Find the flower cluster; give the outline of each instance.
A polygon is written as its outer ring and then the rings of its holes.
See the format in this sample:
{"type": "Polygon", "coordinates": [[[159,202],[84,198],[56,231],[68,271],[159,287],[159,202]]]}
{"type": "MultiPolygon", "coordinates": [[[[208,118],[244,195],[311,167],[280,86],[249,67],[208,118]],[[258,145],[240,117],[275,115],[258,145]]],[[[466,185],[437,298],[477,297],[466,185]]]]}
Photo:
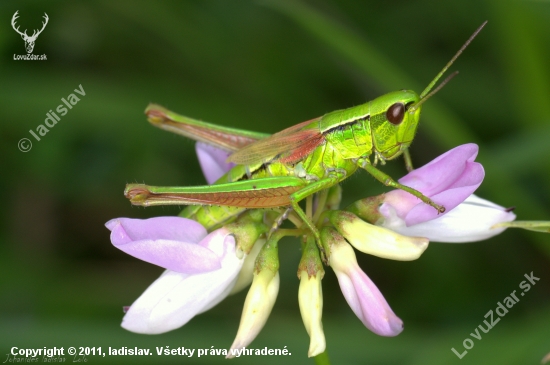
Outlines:
{"type": "MultiPolygon", "coordinates": [[[[358,265],[354,250],[384,258],[398,260],[415,260],[427,249],[429,241],[448,242],[467,242],[483,240],[500,233],[506,228],[495,225],[515,220],[515,215],[506,209],[472,194],[484,179],[484,168],[474,161],[478,150],[477,145],[467,144],[452,149],[426,165],[407,174],[398,181],[419,191],[447,210],[443,215],[408,193],[398,190],[360,200],[343,210],[338,210],[339,192],[327,197],[320,207],[320,233],[325,261],[335,273],[344,297],[356,315],[368,329],[381,336],[395,336],[403,330],[403,322],[394,313],[379,290],[358,265]]],[[[122,322],[124,328],[133,332],[155,334],[179,328],[195,316],[213,307],[230,294],[251,285],[245,301],[239,329],[231,349],[247,347],[263,327],[273,307],[279,289],[278,230],[268,236],[265,222],[274,222],[267,212],[250,210],[242,214],[236,221],[209,232],[195,220],[177,217],[160,217],[142,220],[123,218],[114,219],[105,224],[111,232],[111,241],[116,247],[137,258],[167,269],[129,308],[122,322]]],[[[310,341],[309,356],[315,356],[325,351],[325,338],[321,321],[323,302],[321,282],[324,275],[324,267],[318,245],[312,235],[305,235],[302,242],[302,258],[298,269],[300,310],[310,341]]],[[[225,163],[227,153],[198,142],[196,152],[208,182],[213,183],[232,167],[225,163]]]]}

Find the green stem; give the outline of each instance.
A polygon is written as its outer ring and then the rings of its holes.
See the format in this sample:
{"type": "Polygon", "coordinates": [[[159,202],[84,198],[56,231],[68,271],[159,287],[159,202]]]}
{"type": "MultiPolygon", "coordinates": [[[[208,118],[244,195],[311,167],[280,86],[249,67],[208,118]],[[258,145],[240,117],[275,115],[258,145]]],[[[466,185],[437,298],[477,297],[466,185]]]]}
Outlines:
{"type": "Polygon", "coordinates": [[[326,349],[324,352],[314,357],[315,363],[317,365],[329,365],[331,364],[326,349]]]}
{"type": "Polygon", "coordinates": [[[550,233],[550,221],[513,221],[509,222],[504,222],[498,223],[490,228],[498,228],[502,227],[507,228],[520,228],[533,231],[546,233],[550,233]]]}

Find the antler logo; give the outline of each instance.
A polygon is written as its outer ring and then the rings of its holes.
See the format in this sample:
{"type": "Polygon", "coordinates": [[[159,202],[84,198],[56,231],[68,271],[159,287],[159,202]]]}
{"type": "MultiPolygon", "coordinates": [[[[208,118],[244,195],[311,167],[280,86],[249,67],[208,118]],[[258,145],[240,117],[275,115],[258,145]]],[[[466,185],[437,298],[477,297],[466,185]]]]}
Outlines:
{"type": "Polygon", "coordinates": [[[26,35],[26,28],[24,32],[19,31],[19,25],[16,29],[16,20],[19,16],[18,15],[18,10],[17,12],[13,15],[11,23],[14,30],[19,34],[20,34],[25,43],[25,47],[28,54],[32,53],[36,40],[39,34],[43,31],[47,24],[49,19],[46,12],[44,16],[45,20],[42,24],[43,24],[42,29],[38,30],[34,30],[31,36],[26,35]]]}

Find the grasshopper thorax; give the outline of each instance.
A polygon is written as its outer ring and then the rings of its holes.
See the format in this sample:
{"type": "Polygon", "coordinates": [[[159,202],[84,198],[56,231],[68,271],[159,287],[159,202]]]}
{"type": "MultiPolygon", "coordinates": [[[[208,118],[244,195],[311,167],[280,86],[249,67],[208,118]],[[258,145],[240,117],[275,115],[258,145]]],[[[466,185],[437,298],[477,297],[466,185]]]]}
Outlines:
{"type": "Polygon", "coordinates": [[[383,162],[397,157],[410,145],[415,134],[419,119],[421,109],[421,105],[410,112],[409,108],[420,100],[419,96],[414,91],[402,90],[386,94],[364,104],[355,107],[326,114],[318,123],[320,130],[324,135],[327,142],[331,144],[342,158],[347,159],[367,158],[374,154],[374,160],[383,162]]]}

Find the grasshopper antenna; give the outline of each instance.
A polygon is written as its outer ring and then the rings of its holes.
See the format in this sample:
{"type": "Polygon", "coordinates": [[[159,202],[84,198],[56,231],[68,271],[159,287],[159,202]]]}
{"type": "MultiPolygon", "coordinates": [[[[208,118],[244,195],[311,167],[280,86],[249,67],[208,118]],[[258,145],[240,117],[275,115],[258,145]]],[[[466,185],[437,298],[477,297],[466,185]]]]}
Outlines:
{"type": "Polygon", "coordinates": [[[409,107],[409,112],[413,112],[421,105],[440,90],[453,78],[457,75],[458,75],[459,71],[456,71],[451,74],[433,90],[424,97],[422,98],[415,104],[410,108],[409,107]]]}
{"type": "Polygon", "coordinates": [[[417,107],[427,100],[428,98],[432,96],[438,91],[455,76],[458,72],[453,73],[446,79],[437,88],[430,92],[436,83],[461,54],[468,46],[484,27],[488,21],[485,21],[480,25],[459,50],[452,58],[436,76],[422,92],[420,95],[420,101],[413,105],[409,108],[409,112],[412,112],[417,109],[417,107]]]}

